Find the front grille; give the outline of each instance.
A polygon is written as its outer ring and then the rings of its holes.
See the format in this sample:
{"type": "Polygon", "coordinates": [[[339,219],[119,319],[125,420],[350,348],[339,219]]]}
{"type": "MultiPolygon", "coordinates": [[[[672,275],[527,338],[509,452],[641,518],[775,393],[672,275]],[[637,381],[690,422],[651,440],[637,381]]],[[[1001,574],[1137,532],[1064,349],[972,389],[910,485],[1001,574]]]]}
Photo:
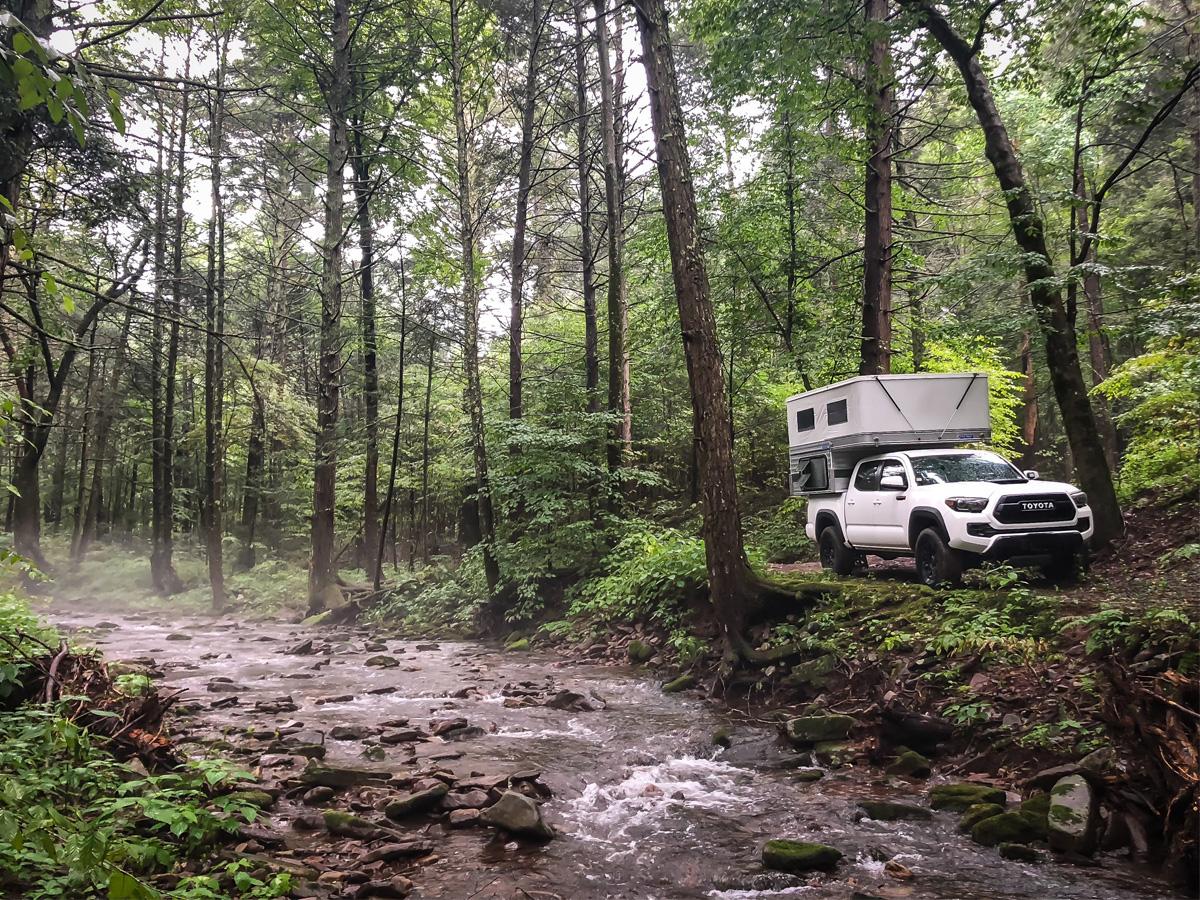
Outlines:
{"type": "Polygon", "coordinates": [[[1075,518],[1075,505],[1065,493],[1006,496],[1001,497],[995,508],[994,516],[997,521],[1007,524],[1070,521],[1075,518]]]}

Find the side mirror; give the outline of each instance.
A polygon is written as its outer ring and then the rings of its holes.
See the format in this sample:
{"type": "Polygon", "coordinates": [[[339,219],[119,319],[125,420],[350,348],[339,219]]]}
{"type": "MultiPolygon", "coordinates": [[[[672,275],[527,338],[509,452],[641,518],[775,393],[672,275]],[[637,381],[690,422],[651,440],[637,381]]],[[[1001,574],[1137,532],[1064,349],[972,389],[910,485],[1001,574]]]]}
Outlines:
{"type": "Polygon", "coordinates": [[[880,483],[880,489],[887,491],[903,491],[907,489],[907,482],[903,475],[886,475],[881,478],[880,483]]]}
{"type": "Polygon", "coordinates": [[[1029,480],[1033,481],[1039,479],[1039,472],[1036,470],[1025,470],[1023,474],[1029,480]]]}

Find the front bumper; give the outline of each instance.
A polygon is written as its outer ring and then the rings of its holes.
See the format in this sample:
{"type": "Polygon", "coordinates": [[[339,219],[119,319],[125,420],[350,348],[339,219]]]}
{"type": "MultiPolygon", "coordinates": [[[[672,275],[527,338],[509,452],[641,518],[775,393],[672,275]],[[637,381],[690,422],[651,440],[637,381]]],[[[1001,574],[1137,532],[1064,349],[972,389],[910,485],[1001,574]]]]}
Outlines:
{"type": "Polygon", "coordinates": [[[1078,511],[1075,521],[1018,527],[997,522],[989,515],[985,514],[975,517],[962,516],[956,524],[960,530],[950,541],[951,546],[991,560],[1000,560],[1032,564],[1079,551],[1092,536],[1094,529],[1091,510],[1085,507],[1078,511]]]}

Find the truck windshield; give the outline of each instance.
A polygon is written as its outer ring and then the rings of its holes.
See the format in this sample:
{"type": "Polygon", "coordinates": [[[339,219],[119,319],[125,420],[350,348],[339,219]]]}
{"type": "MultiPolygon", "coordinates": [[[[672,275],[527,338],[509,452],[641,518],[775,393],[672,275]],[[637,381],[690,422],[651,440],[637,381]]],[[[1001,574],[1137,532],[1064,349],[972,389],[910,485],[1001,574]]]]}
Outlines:
{"type": "Polygon", "coordinates": [[[970,453],[939,456],[924,456],[911,458],[915,479],[918,485],[944,484],[962,482],[1024,483],[1027,479],[1012,465],[998,456],[981,453],[970,453]]]}

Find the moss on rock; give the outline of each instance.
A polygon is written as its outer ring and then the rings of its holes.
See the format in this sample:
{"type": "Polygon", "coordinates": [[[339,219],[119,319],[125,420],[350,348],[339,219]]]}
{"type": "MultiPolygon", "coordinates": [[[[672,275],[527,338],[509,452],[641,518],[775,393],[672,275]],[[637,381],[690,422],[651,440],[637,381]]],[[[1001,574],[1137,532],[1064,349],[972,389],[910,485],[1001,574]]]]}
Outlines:
{"type": "Polygon", "coordinates": [[[695,685],[696,681],[695,676],[688,674],[684,674],[666,683],[662,687],[663,693],[674,693],[681,692],[690,688],[695,685]]]}
{"type": "Polygon", "coordinates": [[[794,744],[801,745],[809,745],[823,742],[844,740],[858,723],[854,718],[845,715],[832,714],[828,715],[812,715],[799,717],[788,720],[785,726],[786,737],[794,744]]]}
{"type": "Polygon", "coordinates": [[[1006,812],[998,815],[988,817],[977,823],[971,830],[971,836],[974,841],[985,846],[995,846],[1002,843],[1025,844],[1031,843],[1043,837],[1045,832],[1044,828],[1039,828],[1030,817],[1019,812],[1006,812]]]}
{"type": "Polygon", "coordinates": [[[628,659],[635,664],[642,664],[649,661],[654,655],[655,651],[654,647],[643,641],[635,639],[629,643],[626,650],[628,659]]]}
{"type": "Polygon", "coordinates": [[[781,839],[767,841],[762,850],[762,861],[765,867],[784,872],[795,873],[816,870],[832,870],[844,855],[835,848],[822,844],[781,839]]]}
{"type": "Polygon", "coordinates": [[[915,778],[927,778],[931,773],[931,764],[928,758],[913,750],[907,750],[900,754],[886,769],[887,774],[915,778]]]}
{"type": "Polygon", "coordinates": [[[995,803],[978,803],[968,807],[959,823],[958,830],[963,833],[969,833],[977,823],[991,817],[1001,814],[1005,811],[1003,806],[995,803]]]}
{"type": "Polygon", "coordinates": [[[958,812],[963,812],[973,805],[983,803],[992,803],[1003,806],[1007,803],[1006,792],[1000,789],[975,783],[953,783],[933,786],[929,792],[930,805],[936,810],[948,810],[958,812]]]}

